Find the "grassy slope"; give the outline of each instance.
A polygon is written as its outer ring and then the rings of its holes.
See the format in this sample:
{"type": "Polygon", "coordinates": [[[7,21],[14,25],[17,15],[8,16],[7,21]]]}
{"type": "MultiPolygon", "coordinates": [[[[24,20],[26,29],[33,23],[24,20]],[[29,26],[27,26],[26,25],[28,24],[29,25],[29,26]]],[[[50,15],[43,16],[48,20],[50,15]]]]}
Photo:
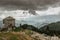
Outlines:
{"type": "Polygon", "coordinates": [[[1,32],[0,35],[0,40],[33,40],[31,37],[23,32],[5,32],[7,33],[1,32]]]}

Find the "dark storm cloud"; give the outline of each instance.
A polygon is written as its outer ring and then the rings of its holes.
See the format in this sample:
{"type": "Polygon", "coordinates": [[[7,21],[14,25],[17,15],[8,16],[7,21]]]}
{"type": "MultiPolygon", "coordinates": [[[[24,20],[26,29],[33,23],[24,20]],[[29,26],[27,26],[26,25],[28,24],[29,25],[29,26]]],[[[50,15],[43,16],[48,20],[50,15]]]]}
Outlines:
{"type": "Polygon", "coordinates": [[[44,6],[46,9],[46,5],[50,5],[56,3],[56,2],[60,2],[60,0],[0,0],[0,6],[6,9],[44,9],[44,6]]]}

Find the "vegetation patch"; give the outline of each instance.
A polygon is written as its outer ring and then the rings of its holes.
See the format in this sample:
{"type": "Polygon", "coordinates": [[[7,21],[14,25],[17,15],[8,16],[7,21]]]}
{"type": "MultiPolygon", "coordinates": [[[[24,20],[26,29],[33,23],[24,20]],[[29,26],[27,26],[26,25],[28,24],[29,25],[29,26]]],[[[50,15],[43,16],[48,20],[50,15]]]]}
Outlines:
{"type": "Polygon", "coordinates": [[[14,35],[10,37],[9,40],[18,40],[18,37],[15,35],[14,35]]]}

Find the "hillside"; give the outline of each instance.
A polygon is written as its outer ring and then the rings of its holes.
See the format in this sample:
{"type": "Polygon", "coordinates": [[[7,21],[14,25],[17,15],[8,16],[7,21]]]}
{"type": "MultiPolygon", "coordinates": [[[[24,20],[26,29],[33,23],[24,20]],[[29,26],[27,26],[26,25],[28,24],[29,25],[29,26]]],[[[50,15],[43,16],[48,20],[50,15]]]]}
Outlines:
{"type": "MultiPolygon", "coordinates": [[[[45,36],[42,34],[40,34],[36,32],[29,30],[25,29],[27,30],[22,30],[19,32],[0,32],[0,40],[40,40],[41,38],[41,40],[45,39],[45,36]]],[[[47,38],[46,37],[46,39],[47,39],[47,38]]]]}
{"type": "Polygon", "coordinates": [[[25,34],[23,33],[25,32],[10,32],[6,33],[0,33],[0,40],[33,40],[29,35],[25,34]]]}
{"type": "Polygon", "coordinates": [[[52,23],[44,26],[40,28],[40,31],[43,33],[54,35],[55,33],[56,35],[60,34],[60,22],[54,22],[56,23],[52,23]]]}
{"type": "Polygon", "coordinates": [[[24,31],[16,32],[0,32],[0,40],[51,40],[49,39],[54,40],[52,39],[56,40],[59,40],[60,38],[56,36],[49,36],[42,34],[40,34],[36,32],[29,30],[22,30],[24,31]]]}
{"type": "MultiPolygon", "coordinates": [[[[0,40],[51,40],[49,39],[54,40],[60,40],[60,36],[55,36],[57,35],[52,36],[44,34],[45,33],[47,32],[44,28],[48,26],[45,26],[40,29],[40,30],[36,28],[32,25],[25,24],[23,25],[20,24],[20,27],[16,27],[14,30],[10,31],[6,30],[8,31],[2,30],[0,33],[0,40]],[[44,32],[42,33],[40,32],[44,32]],[[43,29],[44,29],[45,30],[43,30],[43,29]],[[42,30],[42,31],[41,31],[41,30],[42,30]]],[[[49,33],[51,34],[50,31],[49,33]]],[[[58,21],[57,23],[59,23],[58,21]]],[[[49,25],[51,25],[50,23],[49,25]]],[[[51,32],[52,32],[52,31],[51,30],[51,32]]]]}

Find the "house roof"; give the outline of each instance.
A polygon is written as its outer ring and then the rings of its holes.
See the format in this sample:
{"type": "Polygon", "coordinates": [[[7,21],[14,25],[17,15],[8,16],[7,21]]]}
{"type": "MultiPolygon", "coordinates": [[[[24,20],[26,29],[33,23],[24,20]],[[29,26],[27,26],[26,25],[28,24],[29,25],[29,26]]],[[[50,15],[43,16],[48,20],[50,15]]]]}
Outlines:
{"type": "Polygon", "coordinates": [[[7,19],[6,20],[12,19],[15,20],[13,17],[9,16],[4,19],[3,20],[7,19]]]}

